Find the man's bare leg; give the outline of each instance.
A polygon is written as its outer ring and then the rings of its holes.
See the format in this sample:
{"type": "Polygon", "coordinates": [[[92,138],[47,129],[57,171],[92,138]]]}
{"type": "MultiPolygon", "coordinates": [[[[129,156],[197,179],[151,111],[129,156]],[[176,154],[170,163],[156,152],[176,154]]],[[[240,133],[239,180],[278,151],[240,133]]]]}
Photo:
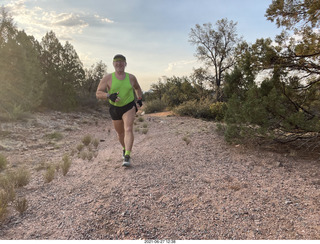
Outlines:
{"type": "Polygon", "coordinates": [[[125,136],[124,124],[123,120],[114,120],[112,121],[115,129],[117,133],[119,141],[123,148],[125,148],[125,144],[124,140],[125,136]]]}
{"type": "Polygon", "coordinates": [[[134,106],[133,108],[125,113],[122,118],[123,118],[124,128],[124,142],[126,151],[131,151],[133,146],[134,139],[133,126],[134,121],[136,112],[136,108],[134,106]]]}

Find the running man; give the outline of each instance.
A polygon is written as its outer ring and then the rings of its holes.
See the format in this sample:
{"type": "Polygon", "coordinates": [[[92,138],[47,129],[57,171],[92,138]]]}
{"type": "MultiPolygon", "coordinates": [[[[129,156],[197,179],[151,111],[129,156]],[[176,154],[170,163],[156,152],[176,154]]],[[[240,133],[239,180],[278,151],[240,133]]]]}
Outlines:
{"type": "Polygon", "coordinates": [[[115,69],[115,73],[108,74],[102,78],[97,88],[96,97],[102,100],[109,100],[110,106],[109,110],[115,130],[117,132],[119,141],[123,148],[123,156],[124,160],[122,165],[127,167],[130,166],[130,154],[132,150],[134,139],[133,126],[135,115],[138,110],[137,106],[134,100],[135,99],[134,90],[138,99],[137,102],[139,109],[142,105],[142,91],[138,82],[135,76],[125,72],[126,63],[126,59],[123,55],[117,54],[113,60],[113,65],[115,69]]]}

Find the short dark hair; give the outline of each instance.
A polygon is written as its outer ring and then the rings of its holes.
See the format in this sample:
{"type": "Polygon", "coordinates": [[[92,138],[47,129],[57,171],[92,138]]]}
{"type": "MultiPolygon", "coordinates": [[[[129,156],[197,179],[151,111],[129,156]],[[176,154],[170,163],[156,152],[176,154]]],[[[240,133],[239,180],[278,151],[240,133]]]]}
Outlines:
{"type": "Polygon", "coordinates": [[[113,61],[126,61],[126,60],[125,56],[121,55],[122,54],[118,54],[114,56],[113,61]]]}

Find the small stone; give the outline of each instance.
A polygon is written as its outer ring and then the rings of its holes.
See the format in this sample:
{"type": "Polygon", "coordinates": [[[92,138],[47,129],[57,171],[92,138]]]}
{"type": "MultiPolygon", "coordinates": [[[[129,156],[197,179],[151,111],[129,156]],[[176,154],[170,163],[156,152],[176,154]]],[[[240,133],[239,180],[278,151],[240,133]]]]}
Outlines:
{"type": "Polygon", "coordinates": [[[286,200],[285,203],[287,205],[293,204],[294,203],[290,200],[286,200]]]}

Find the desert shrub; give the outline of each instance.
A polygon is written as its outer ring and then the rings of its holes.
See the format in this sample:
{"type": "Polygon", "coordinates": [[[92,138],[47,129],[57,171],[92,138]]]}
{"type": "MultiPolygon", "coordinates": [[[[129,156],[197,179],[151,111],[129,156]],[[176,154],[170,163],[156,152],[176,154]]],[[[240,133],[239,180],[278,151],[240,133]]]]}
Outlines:
{"type": "Polygon", "coordinates": [[[94,139],[92,143],[95,148],[97,148],[99,144],[99,143],[98,139],[94,139]]]}
{"type": "Polygon", "coordinates": [[[46,162],[42,162],[38,164],[35,168],[36,171],[39,171],[44,170],[48,168],[48,164],[46,162]]]}
{"type": "Polygon", "coordinates": [[[62,170],[63,175],[65,176],[68,172],[71,166],[71,162],[72,163],[68,155],[64,155],[63,157],[61,166],[60,166],[62,170]]]}
{"type": "Polygon", "coordinates": [[[0,171],[4,170],[6,168],[7,164],[7,160],[5,156],[0,153],[0,171]]]}
{"type": "Polygon", "coordinates": [[[91,143],[92,139],[91,135],[87,135],[83,137],[82,142],[85,146],[87,146],[91,143]]]}
{"type": "Polygon", "coordinates": [[[210,105],[210,111],[212,118],[213,116],[216,121],[222,121],[224,117],[226,109],[227,108],[225,103],[221,102],[217,102],[210,105]]]}
{"type": "Polygon", "coordinates": [[[230,124],[224,128],[223,127],[224,131],[225,140],[229,143],[237,143],[241,142],[243,138],[241,136],[241,128],[238,126],[234,124],[230,124]]]}
{"type": "Polygon", "coordinates": [[[28,203],[26,199],[27,198],[20,198],[18,199],[17,199],[14,205],[14,208],[21,214],[22,214],[26,211],[28,207],[28,203]]]}
{"type": "Polygon", "coordinates": [[[156,99],[151,101],[145,102],[145,106],[144,110],[146,114],[158,112],[161,112],[165,110],[167,106],[165,102],[159,99],[156,99]]]}
{"type": "Polygon", "coordinates": [[[0,202],[4,203],[8,203],[14,200],[15,198],[15,191],[14,184],[10,177],[7,176],[9,175],[2,175],[0,178],[0,202]]]}
{"type": "Polygon", "coordinates": [[[87,154],[89,154],[85,151],[82,151],[79,156],[82,160],[85,160],[87,158],[87,154]]]}
{"type": "Polygon", "coordinates": [[[14,121],[19,120],[24,120],[29,117],[30,117],[30,113],[26,111],[25,112],[21,105],[14,105],[12,111],[11,110],[9,117],[11,118],[9,119],[14,121]]]}
{"type": "Polygon", "coordinates": [[[94,157],[94,155],[92,152],[88,152],[86,157],[89,161],[93,159],[92,158],[94,157]]]}
{"type": "Polygon", "coordinates": [[[189,145],[191,143],[191,139],[187,136],[185,136],[181,139],[186,142],[186,145],[189,145]]]}
{"type": "Polygon", "coordinates": [[[5,217],[7,213],[7,203],[2,201],[1,192],[0,193],[0,221],[2,221],[5,217]]]}
{"type": "Polygon", "coordinates": [[[190,116],[194,117],[195,113],[195,111],[194,111],[196,106],[197,100],[192,100],[184,103],[174,109],[174,112],[181,116],[190,116]]]}
{"type": "Polygon", "coordinates": [[[77,147],[77,149],[79,153],[83,150],[84,146],[83,144],[78,144],[77,147]]]}
{"type": "Polygon", "coordinates": [[[215,119],[217,111],[216,111],[215,107],[211,107],[213,103],[210,99],[203,99],[199,101],[197,100],[192,100],[185,102],[178,106],[173,111],[181,116],[190,116],[196,118],[211,119],[215,119]]]}
{"type": "Polygon", "coordinates": [[[11,180],[15,187],[22,187],[28,185],[30,181],[31,176],[30,171],[23,167],[20,167],[14,171],[10,171],[8,174],[11,180]]]}
{"type": "Polygon", "coordinates": [[[50,140],[54,140],[58,141],[62,139],[63,139],[63,135],[59,132],[52,132],[54,133],[50,133],[45,136],[46,138],[50,140]]]}
{"type": "Polygon", "coordinates": [[[138,118],[138,122],[144,122],[144,117],[139,116],[141,117],[138,118]]]}
{"type": "Polygon", "coordinates": [[[47,169],[45,173],[44,174],[44,179],[45,183],[49,183],[50,182],[54,179],[56,167],[54,165],[50,165],[47,169]]]}

